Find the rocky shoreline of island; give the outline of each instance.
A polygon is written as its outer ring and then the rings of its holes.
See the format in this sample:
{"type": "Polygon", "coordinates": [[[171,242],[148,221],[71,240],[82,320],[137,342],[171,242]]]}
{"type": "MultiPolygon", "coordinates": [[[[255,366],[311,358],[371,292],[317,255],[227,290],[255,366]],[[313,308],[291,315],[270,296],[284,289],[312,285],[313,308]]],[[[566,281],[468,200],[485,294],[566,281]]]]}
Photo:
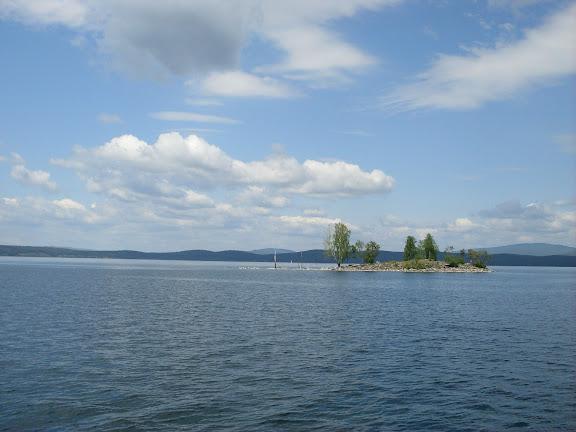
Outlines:
{"type": "Polygon", "coordinates": [[[427,260],[416,260],[414,261],[388,261],[379,263],[367,264],[348,264],[332,270],[338,271],[353,272],[408,272],[431,273],[481,273],[493,271],[487,267],[482,268],[469,263],[464,263],[457,266],[450,266],[447,262],[427,260]]]}

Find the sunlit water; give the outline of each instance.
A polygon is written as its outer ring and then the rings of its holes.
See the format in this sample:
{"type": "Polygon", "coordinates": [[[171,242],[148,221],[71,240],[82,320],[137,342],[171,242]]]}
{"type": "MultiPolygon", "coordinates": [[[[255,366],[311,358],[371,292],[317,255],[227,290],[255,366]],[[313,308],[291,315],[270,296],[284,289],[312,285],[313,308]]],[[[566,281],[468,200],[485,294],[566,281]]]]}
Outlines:
{"type": "Polygon", "coordinates": [[[18,259],[2,258],[0,262],[0,430],[106,431],[119,430],[314,430],[495,431],[509,428],[521,430],[576,430],[576,268],[497,268],[490,274],[344,273],[321,271],[276,271],[252,264],[95,260],[18,259]]]}

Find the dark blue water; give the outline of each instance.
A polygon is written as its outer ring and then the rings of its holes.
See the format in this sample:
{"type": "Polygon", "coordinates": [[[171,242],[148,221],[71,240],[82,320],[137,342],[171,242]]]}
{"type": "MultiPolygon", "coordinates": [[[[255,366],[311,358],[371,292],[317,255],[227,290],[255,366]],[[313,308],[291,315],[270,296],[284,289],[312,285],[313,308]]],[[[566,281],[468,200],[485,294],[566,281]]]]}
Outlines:
{"type": "Polygon", "coordinates": [[[107,431],[132,430],[298,430],[354,431],[390,430],[413,431],[576,430],[576,269],[528,268],[498,268],[491,274],[348,273],[254,269],[239,269],[237,264],[29,259],[0,259],[0,430],[107,431]]]}

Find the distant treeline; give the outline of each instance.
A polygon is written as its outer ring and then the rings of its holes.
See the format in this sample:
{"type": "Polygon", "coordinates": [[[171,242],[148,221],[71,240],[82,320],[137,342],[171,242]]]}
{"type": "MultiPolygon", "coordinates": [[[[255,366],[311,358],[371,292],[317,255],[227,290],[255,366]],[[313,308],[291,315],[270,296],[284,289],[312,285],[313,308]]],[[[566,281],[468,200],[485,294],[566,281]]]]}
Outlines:
{"type": "MultiPolygon", "coordinates": [[[[90,258],[135,259],[175,260],[208,261],[270,262],[274,260],[273,254],[263,255],[244,251],[232,250],[215,252],[204,250],[192,250],[176,252],[144,252],[128,250],[108,251],[102,251],[84,250],[50,247],[18,246],[0,245],[0,256],[43,257],[90,258]]],[[[576,256],[553,255],[549,256],[539,256],[504,254],[492,254],[489,260],[489,266],[542,266],[565,267],[576,267],[576,256]]],[[[301,262],[308,263],[334,263],[334,260],[326,256],[324,250],[319,249],[292,253],[277,254],[277,258],[280,263],[292,262],[297,263],[301,262]]],[[[403,252],[385,251],[379,251],[377,261],[403,260],[403,252]]],[[[362,260],[352,257],[348,262],[357,263],[362,260]]],[[[438,260],[444,259],[444,252],[438,252],[438,260]]]]}

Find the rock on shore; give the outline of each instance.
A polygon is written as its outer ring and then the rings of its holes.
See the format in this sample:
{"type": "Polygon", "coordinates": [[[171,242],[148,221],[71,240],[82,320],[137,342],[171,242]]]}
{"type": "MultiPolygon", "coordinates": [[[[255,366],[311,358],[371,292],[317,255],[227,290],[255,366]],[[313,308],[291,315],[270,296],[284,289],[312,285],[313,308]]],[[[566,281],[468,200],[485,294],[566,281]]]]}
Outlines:
{"type": "Polygon", "coordinates": [[[442,261],[422,260],[416,260],[414,261],[388,261],[380,263],[368,264],[351,264],[341,266],[340,270],[334,269],[338,271],[382,272],[435,272],[458,273],[476,273],[491,272],[490,268],[479,268],[469,263],[462,264],[457,267],[449,267],[448,264],[442,261]]]}

